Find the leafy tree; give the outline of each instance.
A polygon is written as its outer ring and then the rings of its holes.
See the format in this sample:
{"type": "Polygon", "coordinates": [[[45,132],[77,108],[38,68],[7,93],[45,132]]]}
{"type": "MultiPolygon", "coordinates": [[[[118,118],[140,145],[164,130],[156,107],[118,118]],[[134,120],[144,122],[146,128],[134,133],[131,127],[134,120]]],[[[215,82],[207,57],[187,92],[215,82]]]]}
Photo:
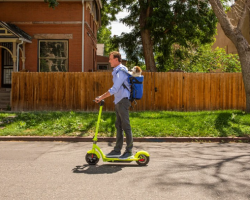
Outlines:
{"type": "Polygon", "coordinates": [[[195,72],[211,72],[215,71],[226,72],[241,72],[241,68],[238,54],[227,54],[224,48],[218,48],[218,47],[214,50],[212,50],[212,43],[210,44],[203,45],[197,48],[187,49],[181,46],[173,45],[171,51],[172,51],[170,57],[166,59],[166,64],[159,67],[159,71],[174,71],[195,72]]]}
{"type": "Polygon", "coordinates": [[[133,28],[131,33],[124,33],[119,37],[113,40],[116,44],[120,46],[125,50],[127,57],[135,62],[139,62],[144,57],[147,68],[147,70],[156,71],[155,57],[155,53],[158,52],[157,59],[157,66],[164,66],[166,63],[166,59],[171,55],[171,49],[174,44],[187,48],[194,45],[198,46],[202,44],[211,43],[213,39],[213,35],[215,34],[217,20],[213,12],[209,6],[208,1],[204,2],[200,2],[199,0],[175,0],[177,1],[167,0],[121,0],[120,3],[121,7],[128,9],[129,15],[120,21],[133,28]]]}
{"type": "MultiPolygon", "coordinates": [[[[133,28],[132,33],[124,33],[120,36],[112,39],[114,46],[112,47],[121,47],[126,53],[128,59],[133,61],[136,64],[145,59],[146,69],[152,71],[157,71],[154,52],[160,52],[157,57],[158,66],[164,66],[166,63],[166,58],[170,56],[172,44],[177,44],[187,48],[191,45],[198,45],[208,43],[210,43],[215,32],[216,22],[215,16],[209,7],[207,2],[201,2],[198,0],[177,0],[175,1],[169,0],[102,0],[103,7],[102,11],[102,23],[105,28],[108,25],[110,21],[115,20],[115,14],[116,14],[123,9],[128,9],[129,15],[121,20],[121,22],[133,28]]],[[[44,0],[54,5],[55,5],[55,0],[44,0]]],[[[104,32],[100,32],[101,35],[104,32]]]]}
{"type": "Polygon", "coordinates": [[[97,34],[97,39],[98,43],[100,43],[104,44],[104,55],[107,56],[108,56],[111,51],[117,50],[117,47],[112,44],[114,43],[111,43],[111,27],[107,27],[103,25],[103,26],[100,27],[97,34]]]}

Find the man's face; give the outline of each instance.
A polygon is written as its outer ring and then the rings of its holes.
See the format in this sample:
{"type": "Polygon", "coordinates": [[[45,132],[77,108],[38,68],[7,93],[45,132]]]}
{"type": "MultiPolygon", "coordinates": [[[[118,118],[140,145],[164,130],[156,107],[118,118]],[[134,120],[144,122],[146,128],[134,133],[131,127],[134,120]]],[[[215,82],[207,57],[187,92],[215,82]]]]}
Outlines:
{"type": "Polygon", "coordinates": [[[119,65],[120,63],[118,60],[118,58],[114,58],[114,55],[112,54],[110,54],[109,58],[109,62],[111,66],[111,67],[115,67],[119,65]]]}

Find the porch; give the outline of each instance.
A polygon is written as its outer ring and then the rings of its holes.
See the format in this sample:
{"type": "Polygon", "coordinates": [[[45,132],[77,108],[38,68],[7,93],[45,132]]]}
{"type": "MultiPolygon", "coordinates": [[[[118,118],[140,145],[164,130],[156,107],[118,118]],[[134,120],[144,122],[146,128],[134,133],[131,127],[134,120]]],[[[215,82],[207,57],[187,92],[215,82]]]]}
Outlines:
{"type": "Polygon", "coordinates": [[[0,109],[6,109],[11,106],[11,102],[10,95],[11,97],[12,77],[12,72],[17,72],[21,70],[25,71],[25,59],[26,61],[25,53],[25,49],[26,43],[31,43],[31,36],[30,36],[22,30],[13,24],[7,23],[0,20],[0,109]]]}

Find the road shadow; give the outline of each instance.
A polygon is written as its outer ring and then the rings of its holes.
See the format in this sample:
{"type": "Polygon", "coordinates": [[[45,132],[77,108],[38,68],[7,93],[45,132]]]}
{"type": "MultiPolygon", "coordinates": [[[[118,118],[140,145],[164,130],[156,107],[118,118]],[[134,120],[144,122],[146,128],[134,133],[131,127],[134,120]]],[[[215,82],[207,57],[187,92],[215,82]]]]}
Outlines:
{"type": "Polygon", "coordinates": [[[236,199],[235,196],[239,199],[249,199],[250,195],[249,194],[250,160],[250,156],[249,145],[241,144],[228,144],[220,143],[195,145],[189,144],[172,144],[168,145],[168,148],[163,151],[156,154],[156,159],[162,159],[161,164],[165,166],[160,170],[153,174],[149,174],[144,176],[145,179],[150,179],[154,178],[154,182],[150,184],[156,185],[160,192],[161,191],[167,188],[168,190],[175,191],[188,188],[188,190],[193,191],[199,190],[200,191],[209,191],[212,195],[222,197],[222,199],[236,199]],[[169,153],[169,157],[164,157],[162,152],[169,153]],[[228,198],[231,194],[232,198],[228,198]]]}
{"type": "Polygon", "coordinates": [[[73,173],[77,173],[92,174],[111,174],[116,173],[120,171],[124,168],[131,167],[147,167],[145,166],[140,166],[136,164],[109,164],[97,165],[93,165],[83,164],[85,165],[81,165],[77,166],[73,169],[72,170],[73,173]]]}

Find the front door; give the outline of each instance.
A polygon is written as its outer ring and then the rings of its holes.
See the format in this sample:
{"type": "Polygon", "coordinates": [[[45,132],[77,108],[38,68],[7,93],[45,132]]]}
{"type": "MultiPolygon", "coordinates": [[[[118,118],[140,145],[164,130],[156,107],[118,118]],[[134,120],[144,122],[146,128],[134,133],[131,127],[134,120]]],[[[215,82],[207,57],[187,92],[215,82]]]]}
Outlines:
{"type": "MultiPolygon", "coordinates": [[[[10,53],[6,50],[7,49],[2,48],[2,87],[8,88],[7,87],[11,88],[11,76],[13,69],[13,60],[10,53]]],[[[12,43],[2,43],[2,46],[4,46],[9,49],[10,49],[11,53],[13,47],[12,43]]]]}

